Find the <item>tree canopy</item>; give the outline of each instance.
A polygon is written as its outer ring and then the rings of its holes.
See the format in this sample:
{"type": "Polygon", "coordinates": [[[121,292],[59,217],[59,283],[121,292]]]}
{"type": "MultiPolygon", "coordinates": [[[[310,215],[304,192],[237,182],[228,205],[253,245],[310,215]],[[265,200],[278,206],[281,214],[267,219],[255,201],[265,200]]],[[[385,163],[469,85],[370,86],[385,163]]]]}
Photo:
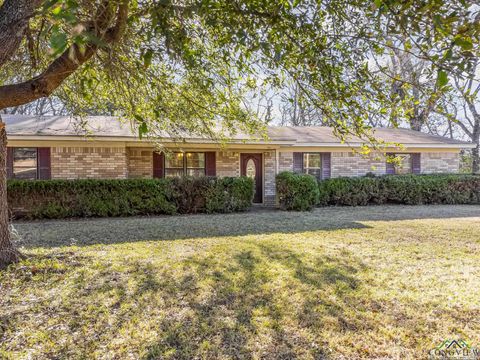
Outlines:
{"type": "MultiPolygon", "coordinates": [[[[426,98],[435,99],[450,88],[449,76],[465,79],[478,75],[471,71],[479,55],[480,9],[474,0],[275,0],[0,0],[0,110],[23,105],[55,94],[76,114],[89,109],[116,114],[132,124],[141,136],[152,136],[163,130],[179,137],[187,132],[218,137],[218,127],[226,137],[236,132],[259,133],[262,127],[248,101],[251,95],[294,85],[304,107],[316,110],[315,114],[328,122],[340,137],[353,133],[376,145],[367,125],[372,116],[382,116],[394,125],[411,118],[412,96],[406,96],[411,85],[408,80],[386,70],[385,59],[392,53],[406,53],[425,62],[422,77],[437,80],[426,98]],[[394,83],[396,91],[389,91],[394,83]]],[[[8,210],[6,204],[6,125],[0,122],[0,267],[18,260],[19,254],[12,245],[8,228],[8,210]]]]}
{"type": "MultiPolygon", "coordinates": [[[[294,82],[306,100],[342,134],[352,132],[363,135],[370,116],[380,114],[395,123],[408,117],[405,99],[385,86],[383,59],[391,52],[405,52],[428,63],[427,70],[437,82],[435,91],[440,92],[448,87],[451,74],[465,74],[472,59],[478,56],[479,24],[479,10],[473,1],[461,1],[339,0],[288,0],[279,1],[257,0],[234,1],[228,0],[135,0],[81,0],[13,1],[5,0],[2,5],[0,16],[14,2],[27,18],[27,24],[17,50],[5,61],[0,60],[0,108],[19,105],[56,92],[74,109],[96,108],[100,111],[110,108],[123,118],[133,121],[140,134],[153,134],[162,129],[174,134],[184,130],[209,134],[218,122],[228,131],[239,130],[257,132],[261,126],[247,101],[252,92],[262,89],[280,89],[288,82],[294,82]]],[[[403,87],[410,86],[405,79],[391,79],[403,87]]]]}

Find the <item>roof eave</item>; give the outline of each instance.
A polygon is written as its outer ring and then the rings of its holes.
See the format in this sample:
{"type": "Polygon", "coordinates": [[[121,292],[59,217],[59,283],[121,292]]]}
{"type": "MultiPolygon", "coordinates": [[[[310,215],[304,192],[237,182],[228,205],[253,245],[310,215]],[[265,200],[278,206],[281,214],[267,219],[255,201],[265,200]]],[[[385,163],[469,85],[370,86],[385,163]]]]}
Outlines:
{"type": "MultiPolygon", "coordinates": [[[[182,140],[177,140],[169,138],[143,139],[139,139],[138,137],[124,136],[89,136],[67,135],[8,135],[8,140],[16,141],[17,140],[27,140],[50,141],[98,141],[121,142],[129,142],[152,143],[157,141],[167,143],[177,143],[208,144],[214,144],[221,143],[221,141],[215,141],[211,139],[193,138],[182,140]]],[[[294,143],[290,140],[280,140],[270,141],[250,139],[232,139],[225,142],[229,144],[238,144],[253,145],[257,144],[262,145],[290,145],[294,143]]]]}
{"type": "MultiPolygon", "coordinates": [[[[477,146],[472,143],[459,143],[455,144],[437,143],[425,144],[427,143],[410,143],[406,144],[401,144],[406,148],[458,148],[462,149],[469,148],[474,148],[477,146]]],[[[359,142],[353,143],[334,143],[330,142],[314,143],[298,143],[298,142],[290,146],[295,147],[340,147],[345,148],[360,147],[366,144],[359,142]]],[[[396,146],[391,144],[385,144],[387,148],[400,148],[400,146],[396,146]]]]}
{"type": "MultiPolygon", "coordinates": [[[[219,143],[211,139],[193,138],[178,141],[170,138],[144,139],[139,139],[138,137],[124,136],[89,136],[67,135],[17,135],[13,134],[8,136],[8,140],[14,141],[16,140],[51,141],[83,141],[87,142],[92,141],[127,142],[150,143],[157,141],[167,143],[174,143],[211,144],[219,143]]],[[[231,144],[260,145],[278,145],[290,147],[337,147],[344,148],[361,147],[366,143],[356,142],[343,143],[335,142],[320,142],[303,143],[292,140],[276,140],[270,141],[246,139],[236,139],[226,141],[226,143],[231,144]]],[[[438,143],[433,143],[429,144],[423,143],[410,143],[401,145],[406,148],[446,148],[471,149],[477,146],[472,143],[458,143],[454,144],[438,143]]],[[[387,148],[395,148],[398,146],[385,144],[387,148]]]]}

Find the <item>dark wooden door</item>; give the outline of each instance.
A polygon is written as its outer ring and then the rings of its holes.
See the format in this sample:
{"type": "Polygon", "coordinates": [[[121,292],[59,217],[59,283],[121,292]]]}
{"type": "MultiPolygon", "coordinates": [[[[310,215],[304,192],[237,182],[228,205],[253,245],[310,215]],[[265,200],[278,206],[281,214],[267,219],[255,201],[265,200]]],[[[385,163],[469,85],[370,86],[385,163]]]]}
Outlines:
{"type": "Polygon", "coordinates": [[[254,187],[254,194],[253,203],[263,203],[263,183],[262,160],[262,154],[254,153],[242,153],[241,156],[241,175],[250,177],[254,179],[255,186],[254,187]]]}

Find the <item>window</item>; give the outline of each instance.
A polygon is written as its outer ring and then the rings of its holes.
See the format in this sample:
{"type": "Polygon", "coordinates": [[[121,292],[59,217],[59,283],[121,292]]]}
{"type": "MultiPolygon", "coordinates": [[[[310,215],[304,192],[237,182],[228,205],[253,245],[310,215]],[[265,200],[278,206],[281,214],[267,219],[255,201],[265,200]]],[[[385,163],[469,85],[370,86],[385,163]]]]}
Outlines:
{"type": "Polygon", "coordinates": [[[196,153],[188,152],[186,153],[175,153],[165,157],[165,177],[180,177],[185,175],[190,176],[205,176],[205,153],[196,153]]]}
{"type": "Polygon", "coordinates": [[[319,153],[303,153],[303,172],[314,176],[318,179],[322,178],[321,177],[322,172],[321,159],[321,154],[319,153]]]}
{"type": "Polygon", "coordinates": [[[37,148],[13,148],[13,178],[18,179],[30,180],[34,180],[38,178],[37,163],[37,148]]]}
{"type": "Polygon", "coordinates": [[[395,174],[408,174],[412,173],[412,159],[411,154],[395,154],[395,158],[399,159],[399,162],[394,164],[395,172],[395,174]]]}
{"type": "Polygon", "coordinates": [[[179,177],[184,175],[184,153],[175,153],[165,158],[165,177],[179,177]]]}
{"type": "Polygon", "coordinates": [[[186,172],[187,176],[204,176],[205,174],[205,154],[203,153],[186,153],[186,172]]]}

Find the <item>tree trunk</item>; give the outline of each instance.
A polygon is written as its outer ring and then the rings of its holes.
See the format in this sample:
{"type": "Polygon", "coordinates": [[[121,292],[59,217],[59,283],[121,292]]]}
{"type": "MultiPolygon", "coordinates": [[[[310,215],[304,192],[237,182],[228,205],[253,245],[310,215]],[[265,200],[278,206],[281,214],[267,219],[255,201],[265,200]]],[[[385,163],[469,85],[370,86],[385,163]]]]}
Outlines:
{"type": "Polygon", "coordinates": [[[419,114],[419,110],[417,105],[416,107],[415,105],[414,112],[411,116],[409,116],[410,129],[417,131],[421,131],[424,124],[425,124],[425,120],[422,115],[419,114]]]}
{"type": "Polygon", "coordinates": [[[475,174],[480,174],[480,143],[478,138],[477,137],[476,146],[476,147],[472,149],[472,173],[475,174]]]}
{"type": "Polygon", "coordinates": [[[12,243],[10,238],[9,221],[7,198],[7,173],[6,169],[7,151],[7,138],[5,124],[0,120],[0,269],[5,267],[10,264],[16,262],[20,259],[21,255],[15,248],[12,243]]]}

